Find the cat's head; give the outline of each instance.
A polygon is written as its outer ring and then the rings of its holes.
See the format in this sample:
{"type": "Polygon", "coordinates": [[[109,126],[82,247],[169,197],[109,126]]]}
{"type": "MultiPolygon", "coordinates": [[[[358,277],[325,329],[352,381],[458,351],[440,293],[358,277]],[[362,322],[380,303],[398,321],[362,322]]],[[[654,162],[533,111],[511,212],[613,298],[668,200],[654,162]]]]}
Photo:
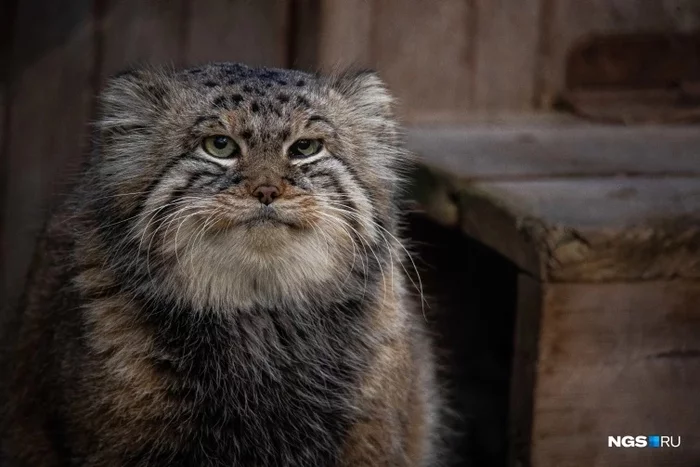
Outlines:
{"type": "Polygon", "coordinates": [[[137,267],[156,270],[156,277],[167,277],[170,286],[202,302],[246,302],[302,298],[312,290],[332,292],[354,282],[361,283],[371,271],[381,267],[394,227],[394,204],[400,169],[405,158],[391,110],[392,100],[381,80],[373,72],[354,72],[325,77],[290,70],[254,69],[236,64],[222,63],[181,71],[143,69],[124,73],[112,79],[102,97],[102,111],[99,123],[99,150],[95,161],[97,186],[110,214],[102,221],[112,223],[109,233],[120,236],[120,249],[129,244],[137,267]]]}

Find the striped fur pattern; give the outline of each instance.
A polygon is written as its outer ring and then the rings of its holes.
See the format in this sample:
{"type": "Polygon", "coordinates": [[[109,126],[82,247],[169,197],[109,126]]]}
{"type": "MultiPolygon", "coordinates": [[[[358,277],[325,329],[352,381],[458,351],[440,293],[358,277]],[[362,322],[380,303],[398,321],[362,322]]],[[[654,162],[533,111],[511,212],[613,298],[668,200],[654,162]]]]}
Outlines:
{"type": "Polygon", "coordinates": [[[397,237],[397,192],[407,158],[392,112],[392,98],[373,72],[354,72],[325,77],[289,70],[249,68],[239,64],[222,63],[186,70],[140,69],[114,77],[104,92],[95,151],[78,189],[51,221],[43,237],[25,297],[11,350],[2,450],[9,466],[436,466],[440,406],[430,346],[403,271],[404,249],[397,237]],[[219,159],[202,150],[202,140],[213,135],[229,136],[241,150],[235,157],[219,159]],[[289,158],[289,147],[298,139],[322,140],[322,151],[309,157],[289,158]],[[252,195],[256,186],[276,186],[280,195],[268,206],[252,195]]]}

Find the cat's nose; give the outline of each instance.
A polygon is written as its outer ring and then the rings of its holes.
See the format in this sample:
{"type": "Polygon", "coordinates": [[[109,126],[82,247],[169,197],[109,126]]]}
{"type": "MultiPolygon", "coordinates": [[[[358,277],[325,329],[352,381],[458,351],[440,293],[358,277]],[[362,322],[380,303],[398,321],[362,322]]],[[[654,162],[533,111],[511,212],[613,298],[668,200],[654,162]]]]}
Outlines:
{"type": "Polygon", "coordinates": [[[260,185],[253,191],[252,196],[257,197],[260,202],[267,205],[271,204],[275,199],[279,197],[280,191],[278,187],[271,185],[260,185]]]}

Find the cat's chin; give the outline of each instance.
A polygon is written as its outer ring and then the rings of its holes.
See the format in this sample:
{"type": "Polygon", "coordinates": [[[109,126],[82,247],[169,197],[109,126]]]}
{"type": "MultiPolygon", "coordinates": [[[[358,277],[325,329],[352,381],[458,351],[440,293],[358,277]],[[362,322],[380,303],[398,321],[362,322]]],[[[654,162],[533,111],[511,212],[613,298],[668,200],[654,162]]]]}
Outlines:
{"type": "Polygon", "coordinates": [[[267,232],[274,230],[286,231],[288,229],[302,229],[301,225],[295,223],[282,221],[278,219],[256,218],[245,223],[240,226],[253,232],[253,233],[260,230],[267,232]]]}
{"type": "MultiPolygon", "coordinates": [[[[186,295],[191,297],[196,305],[205,306],[212,304],[245,307],[254,303],[286,303],[290,300],[303,301],[318,294],[320,290],[330,291],[329,285],[343,283],[354,263],[356,250],[349,235],[340,229],[338,223],[320,223],[306,227],[291,225],[272,217],[252,222],[231,223],[201,232],[200,224],[183,224],[177,244],[181,247],[176,251],[171,249],[165,253],[175,260],[174,289],[188,290],[186,295]]],[[[165,244],[172,246],[177,242],[172,241],[165,244]]]]}
{"type": "Polygon", "coordinates": [[[257,303],[282,303],[303,300],[317,294],[320,287],[327,291],[329,284],[340,283],[346,278],[352,263],[352,247],[341,242],[349,237],[338,236],[330,237],[328,232],[321,233],[320,229],[300,229],[269,221],[248,225],[240,225],[219,231],[214,235],[200,236],[198,242],[190,244],[189,248],[180,252],[176,261],[178,284],[188,289],[187,295],[191,296],[200,305],[227,303],[231,306],[244,307],[257,303]]]}

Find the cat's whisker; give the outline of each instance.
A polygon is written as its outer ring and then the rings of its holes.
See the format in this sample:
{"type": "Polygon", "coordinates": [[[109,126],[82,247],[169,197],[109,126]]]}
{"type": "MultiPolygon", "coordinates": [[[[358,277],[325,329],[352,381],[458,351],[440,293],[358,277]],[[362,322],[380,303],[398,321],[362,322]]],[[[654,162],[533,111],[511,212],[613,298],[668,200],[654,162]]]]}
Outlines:
{"type": "Polygon", "coordinates": [[[349,210],[341,205],[333,205],[332,202],[329,208],[343,213],[372,223],[380,231],[380,235],[386,239],[385,234],[389,235],[396,245],[400,247],[405,253],[413,267],[418,283],[413,280],[411,276],[402,264],[402,268],[420,296],[422,313],[425,318],[425,306],[429,306],[425,298],[423,288],[422,280],[416,264],[410,252],[405,247],[401,241],[399,240],[384,227],[372,219],[364,219],[357,213],[349,210]]]}
{"type": "MultiPolygon", "coordinates": [[[[210,220],[214,222],[219,219],[215,218],[221,213],[220,209],[216,209],[210,213],[209,217],[204,221],[199,233],[195,233],[194,236],[191,236],[192,244],[192,249],[196,246],[198,241],[198,237],[200,237],[206,233],[210,220]]],[[[193,263],[195,255],[193,254],[191,249],[190,252],[190,266],[191,270],[194,270],[194,265],[193,263]]]]}
{"type": "MultiPolygon", "coordinates": [[[[349,238],[353,251],[352,261],[347,274],[342,283],[340,287],[341,288],[346,284],[348,280],[351,276],[354,269],[355,264],[357,255],[357,247],[356,242],[352,235],[348,231],[346,227],[339,223],[340,230],[349,238]]],[[[326,244],[326,248],[327,254],[330,254],[330,248],[328,238],[328,234],[324,233],[322,229],[312,224],[314,231],[320,233],[324,238],[326,244]]],[[[331,222],[337,222],[337,219],[333,216],[329,216],[332,218],[331,222]]],[[[363,264],[363,269],[367,270],[366,269],[363,264]]]]}
{"type": "MultiPolygon", "coordinates": [[[[386,279],[384,271],[381,263],[382,263],[375,251],[370,244],[366,242],[363,235],[355,228],[350,224],[344,220],[336,216],[332,216],[337,222],[341,222],[349,229],[357,235],[361,242],[368,248],[375,259],[376,263],[380,270],[380,274],[382,278],[384,293],[386,295],[386,279]]],[[[367,277],[369,273],[365,272],[365,292],[367,285],[367,277]]],[[[323,212],[323,215],[331,216],[331,215],[323,212]]],[[[387,298],[384,295],[383,299],[387,298]]],[[[364,297],[364,291],[363,294],[364,297]]]]}

